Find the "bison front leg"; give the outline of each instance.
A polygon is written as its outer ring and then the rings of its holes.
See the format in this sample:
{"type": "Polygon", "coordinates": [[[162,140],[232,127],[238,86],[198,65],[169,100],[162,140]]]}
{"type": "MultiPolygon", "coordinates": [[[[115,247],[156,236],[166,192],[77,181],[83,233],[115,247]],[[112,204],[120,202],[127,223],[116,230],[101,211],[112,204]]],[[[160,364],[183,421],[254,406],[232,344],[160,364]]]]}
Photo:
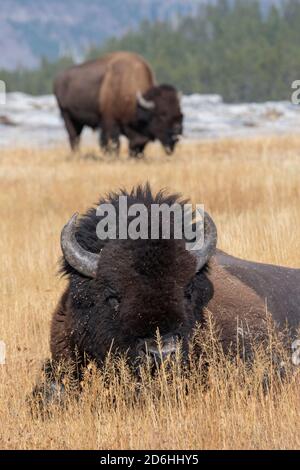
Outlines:
{"type": "Polygon", "coordinates": [[[120,129],[117,123],[105,122],[102,124],[102,128],[100,136],[100,145],[103,151],[106,153],[112,154],[119,157],[120,145],[120,129]]]}
{"type": "Polygon", "coordinates": [[[131,145],[131,143],[130,142],[129,149],[129,156],[132,158],[137,158],[135,159],[143,158],[144,156],[144,154],[145,144],[135,145],[137,144],[131,145]]]}
{"type": "Polygon", "coordinates": [[[144,155],[144,150],[146,145],[148,141],[148,138],[142,135],[137,133],[131,129],[127,129],[126,132],[126,136],[128,137],[129,141],[129,153],[130,157],[137,158],[142,158],[144,155]]]}
{"type": "Polygon", "coordinates": [[[120,129],[118,125],[116,124],[115,124],[112,129],[111,134],[111,153],[115,155],[116,157],[119,156],[120,148],[120,129]]]}

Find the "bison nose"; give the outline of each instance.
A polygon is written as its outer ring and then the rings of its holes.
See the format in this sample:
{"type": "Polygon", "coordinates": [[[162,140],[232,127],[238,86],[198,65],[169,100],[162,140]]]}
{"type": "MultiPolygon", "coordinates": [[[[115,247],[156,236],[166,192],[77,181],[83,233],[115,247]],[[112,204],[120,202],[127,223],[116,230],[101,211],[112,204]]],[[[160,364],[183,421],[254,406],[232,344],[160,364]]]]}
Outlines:
{"type": "Polygon", "coordinates": [[[150,338],[141,339],[139,344],[138,351],[140,357],[150,356],[157,362],[161,362],[171,356],[175,354],[180,339],[180,335],[169,335],[171,334],[160,337],[160,339],[150,338]]]}

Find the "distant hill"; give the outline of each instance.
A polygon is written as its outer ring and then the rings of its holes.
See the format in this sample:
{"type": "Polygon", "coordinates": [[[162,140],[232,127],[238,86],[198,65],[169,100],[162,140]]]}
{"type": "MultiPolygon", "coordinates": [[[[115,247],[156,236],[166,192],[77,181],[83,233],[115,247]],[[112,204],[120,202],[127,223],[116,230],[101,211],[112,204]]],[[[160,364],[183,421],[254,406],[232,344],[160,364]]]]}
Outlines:
{"type": "Polygon", "coordinates": [[[144,19],[152,21],[159,19],[176,19],[176,15],[189,15],[195,13],[202,0],[82,0],[1,0],[0,15],[0,43],[1,47],[0,66],[11,69],[19,65],[30,67],[37,65],[41,56],[53,59],[64,53],[71,53],[80,56],[88,46],[101,44],[105,39],[111,36],[119,36],[134,28],[144,19]]]}
{"type": "MultiPolygon", "coordinates": [[[[77,0],[1,0],[0,15],[0,44],[1,48],[0,61],[0,68],[13,69],[19,66],[34,67],[38,65],[42,56],[52,59],[56,59],[63,54],[70,53],[79,59],[83,56],[87,48],[92,45],[101,45],[108,37],[119,36],[136,27],[142,20],[147,19],[152,22],[159,20],[169,20],[175,24],[179,16],[195,15],[201,5],[207,3],[214,3],[215,0],[77,0]]],[[[271,4],[279,2],[281,0],[260,0],[262,7],[266,8],[271,4]]]]}

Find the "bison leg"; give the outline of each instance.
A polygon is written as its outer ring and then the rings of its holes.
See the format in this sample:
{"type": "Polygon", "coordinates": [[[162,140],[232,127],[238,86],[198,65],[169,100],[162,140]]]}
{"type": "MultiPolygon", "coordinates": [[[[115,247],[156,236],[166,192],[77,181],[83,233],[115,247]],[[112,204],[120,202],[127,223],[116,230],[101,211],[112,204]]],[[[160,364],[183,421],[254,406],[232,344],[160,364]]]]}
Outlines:
{"type": "Polygon", "coordinates": [[[100,145],[104,152],[107,153],[113,154],[117,156],[119,155],[120,145],[120,130],[119,126],[115,123],[103,123],[102,126],[101,134],[100,139],[100,145]]]}
{"type": "Polygon", "coordinates": [[[129,144],[129,153],[130,157],[137,158],[143,158],[144,156],[144,150],[147,142],[143,137],[139,138],[140,137],[136,138],[130,139],[129,144]]]}
{"type": "Polygon", "coordinates": [[[130,143],[129,148],[129,156],[133,158],[143,158],[144,156],[144,152],[145,144],[137,145],[131,145],[130,143]]]}
{"type": "Polygon", "coordinates": [[[118,126],[116,125],[115,125],[111,133],[111,154],[112,152],[115,156],[119,156],[120,146],[120,130],[118,126]]]}
{"type": "Polygon", "coordinates": [[[129,141],[129,153],[130,157],[139,158],[143,157],[144,155],[144,151],[145,147],[149,140],[146,136],[143,135],[138,133],[133,129],[128,126],[124,128],[124,133],[127,137],[129,141]]]}
{"type": "Polygon", "coordinates": [[[79,147],[80,135],[82,131],[83,127],[83,125],[71,118],[68,112],[62,111],[62,116],[64,120],[66,128],[66,129],[68,133],[70,144],[72,151],[76,151],[79,147]]]}

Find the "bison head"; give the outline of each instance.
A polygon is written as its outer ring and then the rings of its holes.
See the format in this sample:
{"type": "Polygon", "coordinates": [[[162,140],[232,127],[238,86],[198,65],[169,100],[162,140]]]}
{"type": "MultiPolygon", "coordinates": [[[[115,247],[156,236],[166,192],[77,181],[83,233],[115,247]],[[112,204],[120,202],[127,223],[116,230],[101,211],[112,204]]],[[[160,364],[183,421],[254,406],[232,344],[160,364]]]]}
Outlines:
{"type": "MultiPolygon", "coordinates": [[[[178,341],[182,343],[183,354],[187,353],[189,339],[196,323],[201,321],[202,307],[207,304],[212,295],[212,286],[206,275],[206,266],[215,249],[217,237],[216,228],[209,215],[205,214],[204,233],[204,241],[202,249],[197,251],[187,251],[184,240],[174,239],[109,239],[105,241],[99,239],[96,234],[96,228],[99,218],[94,207],[77,223],[75,214],[62,230],[61,243],[63,254],[63,270],[69,277],[68,299],[69,311],[69,333],[73,348],[82,354],[86,354],[100,364],[111,349],[126,354],[131,364],[135,364],[147,353],[157,360],[174,353],[178,341]],[[157,332],[161,338],[160,347],[157,343],[157,332]]],[[[120,194],[127,196],[129,207],[137,202],[142,203],[148,208],[153,204],[166,204],[171,205],[178,200],[178,195],[167,196],[161,191],[154,197],[148,185],[144,188],[140,187],[130,193],[123,192],[109,196],[107,200],[101,200],[100,204],[111,202],[118,212],[118,199],[120,194]]]]}
{"type": "Polygon", "coordinates": [[[179,138],[182,133],[182,126],[183,116],[180,107],[180,99],[178,93],[175,88],[169,85],[154,86],[143,95],[139,91],[137,94],[137,107],[136,118],[138,131],[150,140],[154,140],[158,139],[162,144],[168,154],[172,153],[179,138]]]}

